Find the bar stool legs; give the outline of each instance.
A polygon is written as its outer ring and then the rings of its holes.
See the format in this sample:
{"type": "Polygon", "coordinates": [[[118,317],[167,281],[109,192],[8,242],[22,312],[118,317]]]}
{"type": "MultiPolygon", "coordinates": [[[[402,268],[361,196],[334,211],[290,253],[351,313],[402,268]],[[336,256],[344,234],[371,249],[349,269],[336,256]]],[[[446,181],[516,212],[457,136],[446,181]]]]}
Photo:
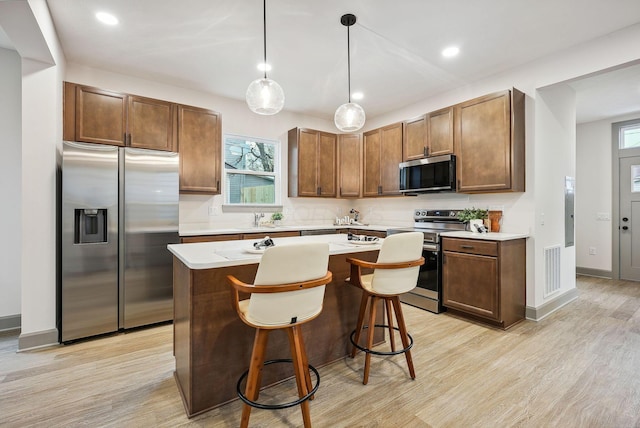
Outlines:
{"type": "Polygon", "coordinates": [[[406,330],[405,322],[400,303],[399,296],[395,295],[391,296],[382,296],[363,293],[358,318],[356,329],[351,336],[351,340],[353,347],[350,356],[354,358],[358,349],[362,350],[365,354],[365,363],[363,379],[363,384],[367,385],[369,376],[370,368],[371,354],[382,355],[396,355],[404,352],[407,363],[411,379],[415,379],[415,372],[412,358],[410,350],[413,344],[413,340],[406,330]],[[375,327],[387,327],[389,332],[391,352],[372,351],[375,327]],[[383,310],[386,310],[387,325],[376,325],[375,321],[378,303],[380,300],[384,300],[383,310]],[[401,339],[404,349],[396,350],[395,344],[394,331],[399,331],[401,339]],[[363,328],[367,330],[366,347],[358,345],[363,328]],[[368,302],[369,303],[369,309],[368,323],[365,327],[364,322],[368,302]],[[398,328],[394,327],[393,322],[392,307],[396,317],[398,328]]]}
{"type": "Polygon", "coordinates": [[[300,405],[303,418],[304,428],[311,428],[310,409],[308,400],[313,400],[315,392],[318,388],[320,380],[319,373],[314,367],[309,365],[304,344],[302,332],[297,324],[286,329],[290,346],[291,360],[276,360],[264,361],[268,340],[269,329],[257,329],[249,368],[238,382],[238,393],[244,403],[241,418],[241,428],[248,428],[252,406],[264,409],[280,409],[300,405]],[[290,403],[276,404],[262,404],[257,402],[262,378],[263,367],[268,364],[289,362],[293,364],[299,399],[290,403]],[[247,377],[244,395],[240,394],[240,385],[245,376],[247,377]],[[316,386],[312,384],[310,371],[313,371],[316,377],[316,386]]]}

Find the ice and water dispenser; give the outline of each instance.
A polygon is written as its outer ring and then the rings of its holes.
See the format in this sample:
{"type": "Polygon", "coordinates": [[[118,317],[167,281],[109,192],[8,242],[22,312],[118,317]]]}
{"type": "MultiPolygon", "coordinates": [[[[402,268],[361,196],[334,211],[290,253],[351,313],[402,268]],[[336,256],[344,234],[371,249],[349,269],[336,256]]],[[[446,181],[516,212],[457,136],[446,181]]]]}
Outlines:
{"type": "Polygon", "coordinates": [[[107,243],[107,209],[75,209],[74,232],[74,243],[77,244],[100,243],[107,243]]]}

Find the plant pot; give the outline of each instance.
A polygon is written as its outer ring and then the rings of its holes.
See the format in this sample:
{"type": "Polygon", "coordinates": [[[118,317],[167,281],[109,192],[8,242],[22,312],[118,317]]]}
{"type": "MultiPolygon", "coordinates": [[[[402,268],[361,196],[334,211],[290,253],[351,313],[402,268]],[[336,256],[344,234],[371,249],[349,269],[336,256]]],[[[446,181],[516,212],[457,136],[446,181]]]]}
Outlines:
{"type": "Polygon", "coordinates": [[[480,219],[472,219],[474,220],[469,220],[469,230],[474,233],[479,233],[477,227],[485,225],[484,224],[484,220],[480,219]]]}

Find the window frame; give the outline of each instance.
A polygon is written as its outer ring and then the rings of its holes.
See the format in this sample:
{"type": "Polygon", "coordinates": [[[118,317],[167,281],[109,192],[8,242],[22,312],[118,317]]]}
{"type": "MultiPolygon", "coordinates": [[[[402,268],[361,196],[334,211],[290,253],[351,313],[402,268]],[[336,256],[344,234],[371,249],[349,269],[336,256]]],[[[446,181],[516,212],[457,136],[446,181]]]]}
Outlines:
{"type": "Polygon", "coordinates": [[[223,212],[253,212],[257,209],[272,211],[277,211],[282,210],[282,176],[281,171],[282,145],[280,140],[236,134],[224,134],[222,145],[222,191],[223,201],[222,208],[223,212]],[[269,144],[274,146],[273,172],[269,172],[245,170],[232,170],[226,168],[227,163],[226,154],[227,144],[228,140],[241,140],[259,143],[269,144]],[[258,204],[234,203],[230,202],[230,196],[228,174],[239,174],[247,176],[270,176],[274,177],[274,204],[258,204]]]}

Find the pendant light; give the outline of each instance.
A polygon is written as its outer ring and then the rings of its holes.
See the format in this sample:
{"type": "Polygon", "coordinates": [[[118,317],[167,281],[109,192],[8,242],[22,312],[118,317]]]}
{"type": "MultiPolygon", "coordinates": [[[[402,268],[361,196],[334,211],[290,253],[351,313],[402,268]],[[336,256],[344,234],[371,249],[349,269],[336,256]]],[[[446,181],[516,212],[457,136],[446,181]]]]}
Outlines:
{"type": "Polygon", "coordinates": [[[246,93],[246,101],[249,108],[255,113],[263,115],[273,115],[277,113],[283,108],[285,99],[283,91],[280,85],[271,79],[267,78],[266,34],[266,0],[263,0],[263,31],[264,53],[264,77],[254,80],[249,86],[246,93]]]}
{"type": "Polygon", "coordinates": [[[365,113],[362,107],[356,103],[351,102],[350,68],[350,38],[349,27],[356,23],[356,16],[352,14],[344,14],[340,20],[341,24],[347,27],[347,41],[348,63],[348,102],[340,106],[336,111],[334,117],[334,121],[337,128],[344,132],[355,132],[362,128],[365,122],[365,113]]]}

